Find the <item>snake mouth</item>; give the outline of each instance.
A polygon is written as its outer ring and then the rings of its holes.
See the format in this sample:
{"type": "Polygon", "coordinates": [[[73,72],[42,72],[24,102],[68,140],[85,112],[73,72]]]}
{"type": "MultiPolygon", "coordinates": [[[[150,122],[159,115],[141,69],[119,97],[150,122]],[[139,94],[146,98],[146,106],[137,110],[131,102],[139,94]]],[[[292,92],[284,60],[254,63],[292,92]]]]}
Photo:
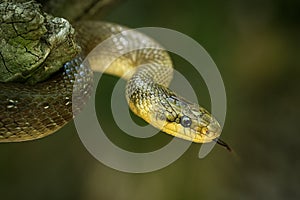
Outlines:
{"type": "Polygon", "coordinates": [[[220,138],[217,138],[213,139],[213,141],[227,149],[229,152],[232,152],[232,150],[227,143],[220,139],[220,138]]]}

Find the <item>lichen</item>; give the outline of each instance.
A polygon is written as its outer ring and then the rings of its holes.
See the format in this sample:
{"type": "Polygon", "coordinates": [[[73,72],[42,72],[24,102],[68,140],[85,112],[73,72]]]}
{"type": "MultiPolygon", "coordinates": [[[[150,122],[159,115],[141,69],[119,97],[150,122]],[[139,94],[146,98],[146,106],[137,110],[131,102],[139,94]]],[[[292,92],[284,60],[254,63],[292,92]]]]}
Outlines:
{"type": "Polygon", "coordinates": [[[26,82],[32,84],[45,80],[52,74],[60,69],[66,61],[70,60],[77,55],[81,48],[75,42],[74,30],[68,21],[62,18],[54,17],[44,12],[40,9],[40,5],[33,1],[23,2],[16,2],[12,0],[0,3],[0,82],[8,82],[13,81],[26,82]]]}

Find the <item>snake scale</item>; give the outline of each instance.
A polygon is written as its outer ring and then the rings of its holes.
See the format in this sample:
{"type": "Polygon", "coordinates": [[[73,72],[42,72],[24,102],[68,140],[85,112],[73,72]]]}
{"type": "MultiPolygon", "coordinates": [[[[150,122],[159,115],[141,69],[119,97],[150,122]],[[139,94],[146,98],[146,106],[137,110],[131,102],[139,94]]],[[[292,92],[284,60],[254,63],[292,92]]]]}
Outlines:
{"type": "Polygon", "coordinates": [[[197,104],[191,103],[167,88],[172,79],[173,69],[172,62],[167,52],[157,43],[147,36],[135,31],[124,33],[128,28],[115,24],[103,22],[83,22],[75,24],[77,39],[82,48],[81,55],[63,65],[60,71],[45,81],[32,85],[28,85],[20,83],[0,83],[1,92],[0,97],[0,142],[17,142],[41,138],[55,132],[72,119],[75,113],[80,111],[81,106],[72,109],[72,95],[73,89],[77,90],[77,97],[73,98],[77,105],[82,105],[89,98],[89,94],[92,88],[93,73],[91,68],[81,63],[85,56],[98,44],[110,37],[118,34],[103,51],[90,57],[91,65],[104,70],[103,66],[107,60],[115,58],[105,70],[106,73],[127,79],[126,96],[130,109],[137,115],[152,125],[171,135],[198,143],[204,143],[214,141],[229,149],[228,145],[218,138],[221,132],[220,126],[216,119],[205,109],[197,104]],[[122,53],[128,48],[138,48],[128,53],[122,53]],[[72,86],[76,80],[76,89],[72,86]]]}

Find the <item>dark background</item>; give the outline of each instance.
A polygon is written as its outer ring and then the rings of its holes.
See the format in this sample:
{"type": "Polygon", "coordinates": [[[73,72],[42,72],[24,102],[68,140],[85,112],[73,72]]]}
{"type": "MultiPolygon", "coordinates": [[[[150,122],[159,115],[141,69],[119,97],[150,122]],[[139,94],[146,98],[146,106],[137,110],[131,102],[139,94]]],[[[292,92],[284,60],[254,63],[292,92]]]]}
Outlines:
{"type": "MultiPolygon", "coordinates": [[[[152,199],[300,199],[300,159],[299,155],[300,145],[299,110],[300,94],[299,74],[300,30],[300,1],[269,0],[265,1],[192,1],[149,1],[129,0],[119,4],[106,15],[104,19],[134,28],[152,26],[170,28],[188,35],[197,41],[208,51],[220,70],[226,87],[228,106],[226,122],[221,137],[232,146],[237,155],[230,153],[217,145],[205,159],[198,159],[199,144],[193,144],[183,156],[171,165],[161,170],[145,174],[130,174],[117,171],[103,165],[90,155],[80,141],[72,122],[53,135],[37,141],[0,145],[0,191],[1,199],[104,199],[152,199]]],[[[170,136],[161,134],[143,143],[126,136],[116,128],[108,108],[110,104],[110,95],[117,78],[105,75],[98,89],[97,106],[102,123],[111,133],[110,137],[116,142],[137,150],[141,147],[145,149],[162,145],[170,140],[170,136]]],[[[173,55],[175,67],[189,79],[198,95],[200,103],[209,109],[210,103],[208,93],[201,78],[189,71],[189,64],[177,56],[173,55]]]]}

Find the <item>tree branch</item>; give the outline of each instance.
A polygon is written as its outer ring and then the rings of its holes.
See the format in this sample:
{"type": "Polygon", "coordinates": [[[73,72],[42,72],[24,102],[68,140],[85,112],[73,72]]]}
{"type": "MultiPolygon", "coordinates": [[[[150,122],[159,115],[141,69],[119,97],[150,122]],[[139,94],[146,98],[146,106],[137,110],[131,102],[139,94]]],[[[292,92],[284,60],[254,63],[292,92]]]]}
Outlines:
{"type": "Polygon", "coordinates": [[[80,51],[80,47],[76,43],[74,39],[75,32],[69,22],[63,18],[53,17],[44,12],[40,9],[40,5],[32,1],[16,1],[11,0],[0,3],[0,52],[1,56],[0,69],[0,82],[19,81],[33,83],[45,80],[47,78],[56,71],[67,61],[73,58],[80,51]]]}

